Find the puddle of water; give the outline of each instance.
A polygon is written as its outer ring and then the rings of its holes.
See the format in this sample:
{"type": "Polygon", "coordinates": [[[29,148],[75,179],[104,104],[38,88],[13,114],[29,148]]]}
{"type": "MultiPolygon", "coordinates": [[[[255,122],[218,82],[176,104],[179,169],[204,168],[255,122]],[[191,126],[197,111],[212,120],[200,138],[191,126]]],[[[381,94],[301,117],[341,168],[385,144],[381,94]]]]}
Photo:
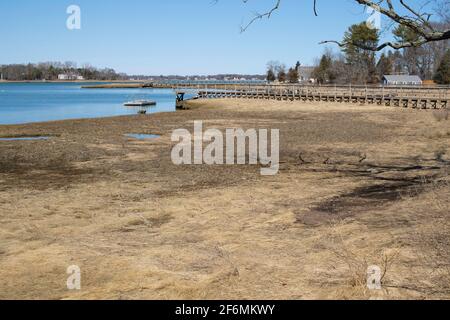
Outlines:
{"type": "Polygon", "coordinates": [[[4,138],[0,138],[0,141],[31,141],[46,140],[50,139],[50,137],[42,136],[38,136],[34,137],[16,137],[4,138]]]}
{"type": "Polygon", "coordinates": [[[127,137],[136,139],[141,140],[156,139],[160,137],[160,135],[148,134],[126,134],[127,137]]]}

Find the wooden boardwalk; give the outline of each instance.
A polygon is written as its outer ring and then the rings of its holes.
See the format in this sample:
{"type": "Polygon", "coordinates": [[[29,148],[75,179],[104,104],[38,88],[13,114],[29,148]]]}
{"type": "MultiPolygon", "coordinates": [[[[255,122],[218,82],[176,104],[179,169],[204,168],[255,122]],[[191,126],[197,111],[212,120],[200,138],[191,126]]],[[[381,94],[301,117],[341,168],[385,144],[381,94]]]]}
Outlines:
{"type": "Polygon", "coordinates": [[[316,87],[272,88],[268,87],[264,88],[259,87],[257,88],[252,88],[233,90],[207,89],[198,91],[199,98],[204,99],[225,98],[236,99],[240,98],[251,99],[258,99],[288,101],[319,102],[351,103],[358,104],[373,104],[397,107],[421,109],[434,109],[449,108],[449,89],[440,89],[436,90],[432,89],[406,88],[361,88],[337,87],[333,88],[329,87],[316,87]]]}
{"type": "Polygon", "coordinates": [[[330,102],[347,103],[370,104],[375,104],[389,106],[410,108],[435,109],[448,108],[449,104],[448,99],[411,97],[401,97],[395,96],[346,94],[341,94],[337,95],[333,94],[325,94],[293,93],[263,92],[237,91],[227,91],[208,90],[204,91],[199,91],[198,96],[202,99],[225,98],[236,98],[276,100],[314,102],[330,102]]]}
{"type": "MultiPolygon", "coordinates": [[[[187,82],[160,82],[124,84],[106,84],[83,87],[87,88],[168,88],[191,95],[195,95],[202,99],[224,98],[267,99],[290,101],[347,103],[364,104],[373,104],[398,107],[421,109],[433,109],[450,108],[450,86],[356,86],[328,85],[278,84],[244,83],[223,83],[213,82],[209,83],[187,82]]],[[[184,108],[184,97],[177,95],[177,107],[184,108]]]]}

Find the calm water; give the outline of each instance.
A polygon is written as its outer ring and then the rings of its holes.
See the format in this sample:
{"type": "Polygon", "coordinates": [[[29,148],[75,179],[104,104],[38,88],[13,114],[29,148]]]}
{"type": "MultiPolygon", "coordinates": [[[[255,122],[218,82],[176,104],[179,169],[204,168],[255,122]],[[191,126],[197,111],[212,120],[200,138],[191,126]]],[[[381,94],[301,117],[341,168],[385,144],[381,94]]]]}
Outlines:
{"type": "Polygon", "coordinates": [[[40,136],[38,137],[25,137],[7,138],[0,138],[0,141],[28,141],[43,140],[47,140],[51,138],[49,137],[44,136],[40,136]]]}
{"type": "Polygon", "coordinates": [[[160,135],[146,134],[126,134],[127,137],[139,140],[143,140],[156,139],[161,137],[160,135]]]}
{"type": "Polygon", "coordinates": [[[140,109],[122,106],[126,102],[132,100],[153,100],[157,102],[157,106],[147,108],[147,113],[175,111],[175,96],[172,90],[166,89],[80,89],[83,84],[77,83],[0,83],[0,124],[17,124],[68,119],[91,118],[135,114],[140,109]]]}

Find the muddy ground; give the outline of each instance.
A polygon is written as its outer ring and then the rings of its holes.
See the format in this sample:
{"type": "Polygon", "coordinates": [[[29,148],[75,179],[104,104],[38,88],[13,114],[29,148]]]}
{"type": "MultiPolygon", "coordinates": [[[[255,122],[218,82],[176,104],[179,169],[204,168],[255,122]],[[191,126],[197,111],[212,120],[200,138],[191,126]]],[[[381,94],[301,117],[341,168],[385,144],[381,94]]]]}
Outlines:
{"type": "Polygon", "coordinates": [[[450,123],[440,112],[369,106],[246,100],[194,101],[191,110],[169,113],[99,119],[75,120],[13,126],[0,126],[0,137],[51,136],[47,141],[0,141],[0,299],[291,299],[450,298],[450,234],[449,205],[450,123]],[[175,166],[171,160],[171,132],[179,128],[193,129],[193,120],[203,120],[205,128],[257,128],[280,129],[281,168],[277,176],[262,177],[259,166],[175,166]],[[373,264],[382,269],[383,290],[373,291],[366,288],[366,271],[373,264]],[[78,264],[82,273],[82,290],[67,291],[67,268],[78,264]],[[159,139],[140,141],[125,137],[126,133],[161,134],[159,139]]]}

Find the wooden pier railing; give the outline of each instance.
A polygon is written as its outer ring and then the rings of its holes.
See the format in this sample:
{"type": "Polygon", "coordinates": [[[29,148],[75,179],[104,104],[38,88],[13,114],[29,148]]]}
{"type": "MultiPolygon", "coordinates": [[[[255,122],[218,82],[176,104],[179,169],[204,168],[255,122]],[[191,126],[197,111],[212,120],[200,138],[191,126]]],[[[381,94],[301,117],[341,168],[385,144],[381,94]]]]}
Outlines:
{"type": "Polygon", "coordinates": [[[398,107],[428,109],[448,108],[450,104],[450,87],[440,86],[431,87],[423,86],[419,87],[379,86],[322,86],[300,85],[272,85],[250,84],[203,84],[187,83],[169,84],[154,84],[154,87],[170,87],[177,90],[187,90],[196,92],[199,98],[205,99],[220,98],[272,99],[290,101],[330,102],[347,103],[374,104],[398,107]]]}

